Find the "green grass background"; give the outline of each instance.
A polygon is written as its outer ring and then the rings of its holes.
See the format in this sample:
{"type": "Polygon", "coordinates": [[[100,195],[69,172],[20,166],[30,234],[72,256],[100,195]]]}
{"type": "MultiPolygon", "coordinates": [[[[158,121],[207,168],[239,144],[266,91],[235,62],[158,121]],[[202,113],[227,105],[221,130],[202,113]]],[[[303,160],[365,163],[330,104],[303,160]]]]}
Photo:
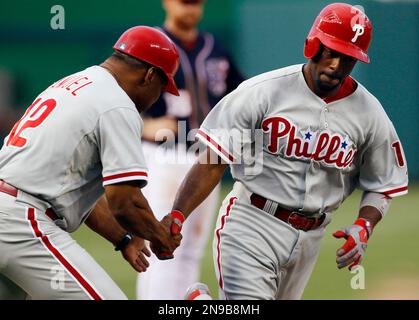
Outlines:
{"type": "MultiPolygon", "coordinates": [[[[335,263],[335,251],[344,241],[332,238],[332,233],[337,229],[352,223],[356,216],[361,193],[357,192],[347,199],[335,215],[327,230],[315,269],[303,295],[303,299],[419,299],[419,184],[409,186],[409,194],[395,199],[386,217],[380,223],[374,231],[373,237],[370,239],[366,257],[363,263],[365,270],[365,289],[355,290],[351,288],[351,278],[355,276],[346,269],[338,270],[335,263]]],[[[84,226],[73,234],[74,238],[97,260],[127,295],[131,299],[135,299],[135,292],[136,274],[125,261],[120,254],[114,251],[112,245],[107,242],[84,226]]],[[[208,284],[213,294],[218,292],[213,266],[211,244],[213,239],[211,234],[202,265],[202,273],[201,280],[208,284]]],[[[231,185],[225,182],[222,189],[222,198],[229,192],[231,185]]]]}

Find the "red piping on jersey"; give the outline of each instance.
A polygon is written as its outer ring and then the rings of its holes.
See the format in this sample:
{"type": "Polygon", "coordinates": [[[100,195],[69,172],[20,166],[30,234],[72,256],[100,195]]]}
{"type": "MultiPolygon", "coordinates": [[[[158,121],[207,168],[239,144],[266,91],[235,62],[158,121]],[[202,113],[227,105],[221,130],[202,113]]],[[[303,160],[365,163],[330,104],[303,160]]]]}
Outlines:
{"type": "Polygon", "coordinates": [[[128,177],[137,176],[141,176],[148,177],[148,174],[145,172],[131,172],[127,173],[124,173],[112,175],[111,176],[103,177],[103,181],[107,181],[121,178],[128,177]]]}
{"type": "Polygon", "coordinates": [[[35,208],[29,208],[28,211],[27,218],[35,234],[39,239],[47,248],[50,252],[65,268],[88,293],[92,299],[97,300],[102,300],[99,294],[93,288],[83,277],[58,250],[58,249],[54,247],[47,236],[42,233],[38,226],[38,223],[35,216],[35,208]]]}
{"type": "Polygon", "coordinates": [[[219,229],[218,228],[216,232],[217,240],[217,262],[219,273],[219,285],[222,290],[223,288],[223,283],[221,269],[221,261],[220,242],[220,231],[224,228],[225,224],[225,221],[226,217],[230,215],[230,213],[232,206],[237,198],[238,197],[232,197],[226,210],[226,212],[221,218],[221,225],[219,229]]]}
{"type": "Polygon", "coordinates": [[[349,76],[347,76],[336,94],[331,97],[327,97],[322,99],[327,103],[330,103],[346,97],[353,93],[356,89],[357,85],[356,81],[349,76]]]}
{"type": "Polygon", "coordinates": [[[225,156],[232,162],[235,160],[233,155],[232,155],[226,151],[217,143],[208,135],[201,130],[198,130],[198,134],[200,135],[210,143],[219,151],[225,156]]]}
{"type": "Polygon", "coordinates": [[[392,194],[393,194],[401,192],[406,191],[408,190],[408,186],[406,186],[404,187],[398,188],[382,192],[381,193],[388,196],[392,194]]]}

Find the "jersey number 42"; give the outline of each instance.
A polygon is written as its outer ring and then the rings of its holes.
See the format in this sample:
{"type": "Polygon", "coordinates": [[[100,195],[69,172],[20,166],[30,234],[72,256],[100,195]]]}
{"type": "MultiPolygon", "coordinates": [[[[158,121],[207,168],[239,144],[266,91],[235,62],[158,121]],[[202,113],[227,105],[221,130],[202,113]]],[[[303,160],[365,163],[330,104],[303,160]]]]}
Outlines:
{"type": "Polygon", "coordinates": [[[28,108],[25,113],[22,117],[14,126],[11,132],[6,141],[6,145],[21,148],[25,147],[27,143],[27,139],[22,136],[23,132],[27,129],[31,128],[35,128],[42,124],[51,113],[57,105],[56,100],[51,98],[46,100],[42,101],[42,98],[37,98],[28,108]]]}

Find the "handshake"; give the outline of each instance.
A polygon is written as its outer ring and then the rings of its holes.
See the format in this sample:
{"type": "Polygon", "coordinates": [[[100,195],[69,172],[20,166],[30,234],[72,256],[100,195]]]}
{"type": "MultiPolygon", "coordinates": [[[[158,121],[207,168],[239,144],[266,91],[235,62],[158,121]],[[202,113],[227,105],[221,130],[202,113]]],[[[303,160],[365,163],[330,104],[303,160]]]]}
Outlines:
{"type": "Polygon", "coordinates": [[[172,212],[164,217],[160,222],[166,230],[166,235],[160,241],[156,242],[150,242],[150,248],[152,252],[156,255],[159,260],[165,260],[172,259],[174,250],[179,246],[182,238],[181,231],[183,223],[185,219],[184,215],[180,211],[172,210],[172,212]]]}

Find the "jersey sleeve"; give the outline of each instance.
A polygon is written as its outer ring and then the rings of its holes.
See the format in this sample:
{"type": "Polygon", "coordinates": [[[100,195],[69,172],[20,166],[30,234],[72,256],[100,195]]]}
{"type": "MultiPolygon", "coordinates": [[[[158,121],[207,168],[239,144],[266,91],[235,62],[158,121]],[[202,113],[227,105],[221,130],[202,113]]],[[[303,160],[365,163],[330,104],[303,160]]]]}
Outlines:
{"type": "Polygon", "coordinates": [[[196,137],[204,144],[209,147],[225,161],[229,164],[237,163],[240,159],[245,145],[250,145],[254,142],[256,129],[261,120],[265,106],[262,95],[257,93],[254,89],[243,87],[234,91],[223,98],[211,111],[205,119],[197,133],[196,137]]]}
{"type": "Polygon", "coordinates": [[[400,140],[391,121],[386,116],[381,118],[380,122],[377,126],[376,131],[372,138],[372,143],[366,150],[363,155],[361,161],[360,176],[359,181],[361,190],[380,193],[392,198],[401,195],[407,194],[408,190],[408,173],[406,160],[400,140]]]}
{"type": "Polygon", "coordinates": [[[141,187],[144,187],[147,183],[148,174],[141,143],[142,128],[143,126],[142,121],[139,115],[136,111],[129,108],[116,108],[102,114],[98,122],[98,137],[101,160],[103,168],[102,173],[104,186],[117,183],[129,181],[138,181],[141,187]]]}

